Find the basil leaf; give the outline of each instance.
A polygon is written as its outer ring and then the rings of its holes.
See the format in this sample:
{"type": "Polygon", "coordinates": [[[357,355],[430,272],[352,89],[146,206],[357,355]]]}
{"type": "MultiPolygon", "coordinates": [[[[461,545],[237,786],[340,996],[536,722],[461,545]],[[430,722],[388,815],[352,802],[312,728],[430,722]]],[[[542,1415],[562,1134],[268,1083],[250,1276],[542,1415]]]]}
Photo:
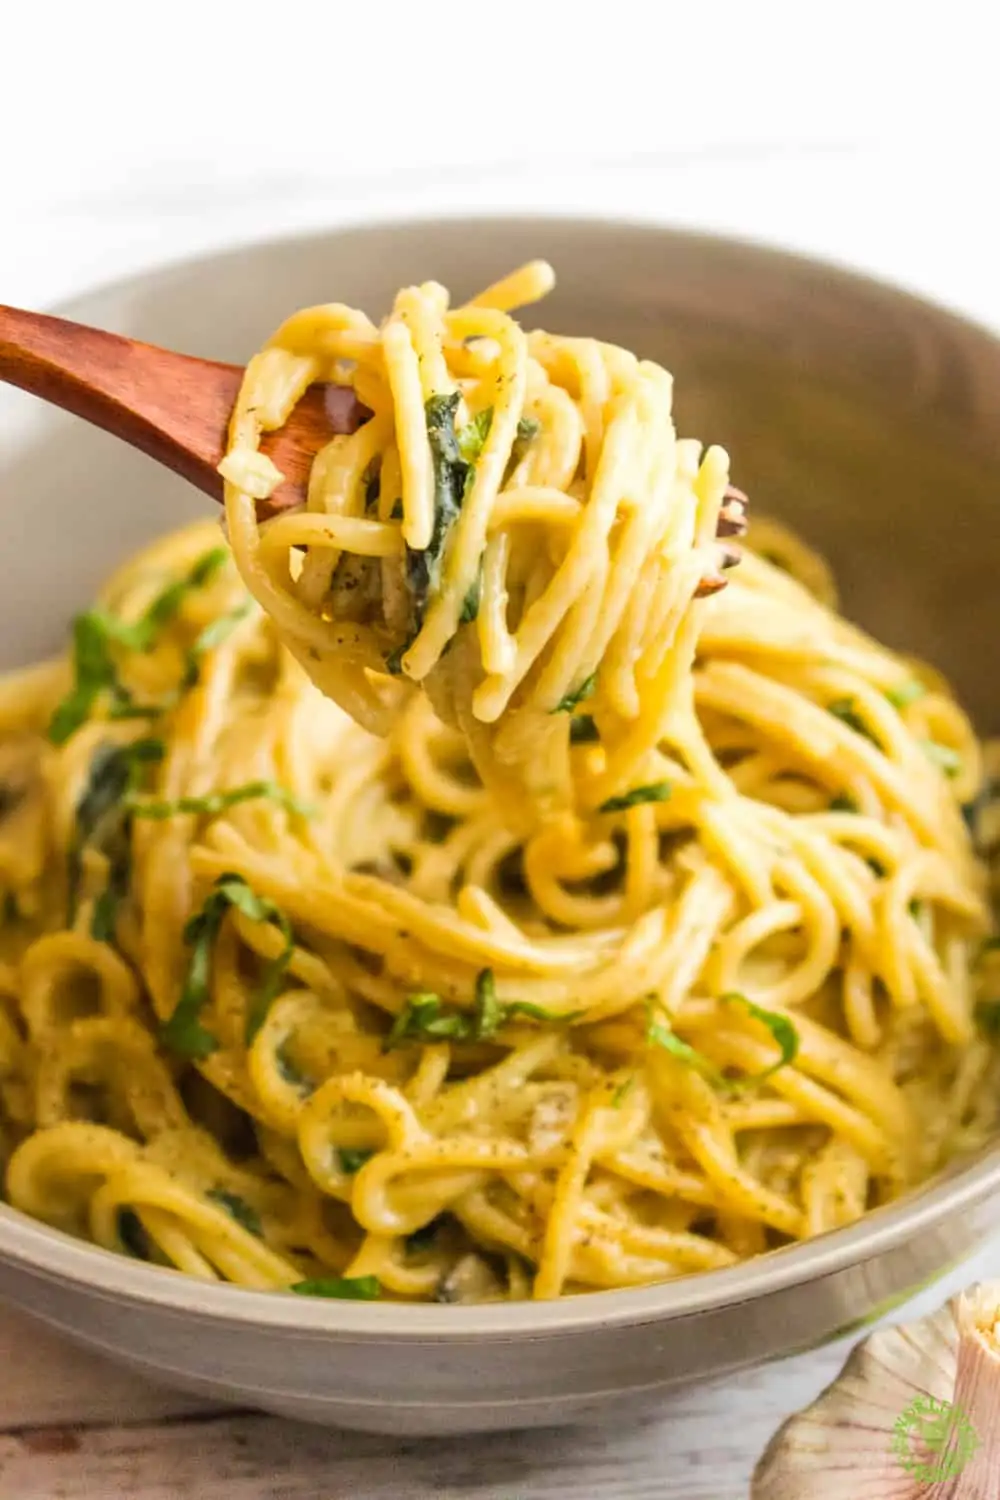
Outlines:
{"type": "Polygon", "coordinates": [[[190,918],[184,929],[183,938],[191,953],[181,995],[170,1018],[161,1026],[161,1038],[167,1046],[182,1055],[202,1060],[218,1049],[218,1040],[201,1024],[200,1014],[209,997],[212,955],[216,939],[228,910],[234,907],[251,921],[274,923],[285,939],[282,951],[267,964],[261,984],[248,1009],[246,1021],[247,1046],[253,1041],[283,983],[284,974],[294,950],[294,936],[288,919],[272,901],[257,895],[241,876],[227,873],[218,879],[201,909],[190,918]]]}
{"type": "Polygon", "coordinates": [[[249,800],[265,798],[275,802],[300,816],[309,816],[312,811],[285,788],[272,781],[262,780],[198,797],[183,797],[169,801],[133,800],[129,806],[133,816],[159,820],[167,819],[182,814],[216,816],[231,807],[249,800]]]}
{"type": "Polygon", "coordinates": [[[827,711],[846,724],[853,730],[881,748],[874,734],[855,708],[853,698],[848,697],[841,699],[835,700],[827,705],[827,711]]]}
{"type": "Polygon", "coordinates": [[[209,652],[222,645],[236,627],[249,615],[252,609],[252,601],[248,598],[231,611],[217,617],[204,627],[186,653],[185,669],[181,684],[181,691],[189,690],[199,682],[202,658],[209,652]]]}
{"type": "Polygon", "coordinates": [[[475,999],[471,1012],[445,1006],[438,994],[420,993],[409,996],[403,1008],[396,1018],[384,1044],[386,1051],[413,1041],[454,1041],[477,1042],[489,1040],[505,1025],[519,1015],[543,1022],[569,1023],[582,1012],[556,1013],[527,1001],[500,1002],[496,994],[495,979],[491,969],[484,969],[477,975],[475,999]]]}
{"type": "Polygon", "coordinates": [[[289,1291],[297,1295],[346,1300],[377,1300],[381,1294],[381,1285],[376,1277],[371,1275],[356,1278],[334,1277],[325,1277],[306,1279],[290,1286],[289,1291]]]}
{"type": "Polygon", "coordinates": [[[596,671],[589,676],[575,689],[567,693],[550,713],[571,712],[583,701],[593,695],[597,684],[597,673],[596,671]]]}
{"type": "Polygon", "coordinates": [[[859,803],[848,793],[840,793],[829,802],[829,809],[832,811],[841,811],[856,814],[860,811],[859,803]]]}
{"type": "Polygon", "coordinates": [[[662,1048],[680,1061],[688,1065],[718,1087],[725,1087],[728,1081],[712,1061],[692,1046],[681,1039],[668,1027],[651,1019],[647,1026],[646,1036],[647,1042],[662,1048]]]}
{"type": "Polygon", "coordinates": [[[108,856],[111,865],[108,892],[95,911],[93,919],[101,933],[111,932],[114,907],[127,892],[130,875],[130,829],[126,799],[139,783],[145,767],[159,762],[165,754],[164,741],[152,738],[143,738],[124,745],[99,744],[91,759],[87,783],[76,807],[73,833],[67,857],[68,923],[71,927],[75,919],[83,868],[83,850],[89,844],[108,856]]]}
{"type": "Polygon", "coordinates": [[[929,739],[920,740],[921,747],[929,760],[935,765],[950,779],[957,777],[961,772],[963,764],[961,756],[954,748],[929,739]]]}
{"type": "Polygon", "coordinates": [[[570,744],[576,744],[599,743],[600,735],[592,715],[583,715],[574,715],[570,723],[570,744]]]}
{"type": "Polygon", "coordinates": [[[662,781],[635,788],[625,794],[611,797],[602,803],[598,810],[602,813],[612,813],[626,810],[640,804],[664,802],[668,800],[671,794],[671,782],[662,781]]]}
{"type": "Polygon", "coordinates": [[[259,1213],[240,1196],[224,1188],[217,1188],[207,1192],[206,1197],[224,1210],[244,1229],[259,1238],[263,1238],[263,1229],[259,1213]]]}
{"type": "Polygon", "coordinates": [[[627,1076],[622,1082],[617,1085],[612,1094],[610,1102],[612,1107],[617,1109],[621,1107],[624,1101],[635,1085],[637,1080],[635,1073],[627,1076]]]}
{"type": "Polygon", "coordinates": [[[341,1171],[348,1175],[353,1175],[375,1154],[373,1150],[345,1148],[341,1147],[336,1150],[336,1154],[341,1171]]]}
{"type": "Polygon", "coordinates": [[[927,687],[916,678],[904,679],[893,687],[884,691],[885,698],[900,711],[927,694],[927,687]]]}
{"type": "Polygon", "coordinates": [[[474,464],[480,455],[491,428],[493,417],[493,408],[489,407],[480,412],[457,434],[457,445],[460,456],[468,464],[474,464]]]}
{"type": "Polygon", "coordinates": [[[425,404],[425,421],[434,469],[434,517],[431,537],[427,547],[421,550],[407,549],[407,578],[413,607],[415,632],[420,629],[430,597],[439,590],[441,565],[448,537],[460,510],[470,469],[461,456],[454,424],[460,397],[458,391],[447,395],[432,395],[425,404]]]}
{"type": "Polygon", "coordinates": [[[740,1087],[750,1084],[759,1084],[784,1067],[793,1063],[799,1053],[800,1039],[794,1024],[787,1016],[766,1009],[756,1004],[741,994],[733,992],[722,997],[724,1003],[740,1006],[751,1016],[766,1026],[781,1050],[778,1060],[760,1073],[738,1081],[740,1087]]]}
{"type": "Polygon", "coordinates": [[[504,1008],[500,1003],[496,994],[495,979],[492,969],[486,968],[477,975],[473,1019],[473,1033],[476,1039],[488,1039],[503,1025],[505,1018],[504,1008]]]}
{"type": "Polygon", "coordinates": [[[113,644],[134,651],[149,652],[162,630],[176,615],[186,594],[208,582],[229,555],[226,549],[218,548],[204,555],[183,578],[173,581],[155,597],[139,620],[127,623],[99,606],[76,617],[73,623],[73,688],[55,709],[48,728],[49,740],[58,745],[64,744],[91,715],[98,697],[107,690],[113,694],[112,716],[117,718],[155,715],[162,710],[158,706],[134,706],[130,694],[120,683],[112,649],[113,644]]]}
{"type": "Polygon", "coordinates": [[[522,416],[518,421],[515,438],[512,446],[504,477],[503,484],[507,483],[511,475],[523,459],[530,445],[541,429],[541,424],[536,418],[522,416]]]}

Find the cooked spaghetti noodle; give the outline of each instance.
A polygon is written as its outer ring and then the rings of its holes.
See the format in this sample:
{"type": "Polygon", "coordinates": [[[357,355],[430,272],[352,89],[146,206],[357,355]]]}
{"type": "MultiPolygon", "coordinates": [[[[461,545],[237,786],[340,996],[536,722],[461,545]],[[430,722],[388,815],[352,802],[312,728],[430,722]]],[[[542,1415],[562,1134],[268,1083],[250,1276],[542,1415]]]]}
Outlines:
{"type": "Polygon", "coordinates": [[[204,1278],[321,1295],[455,1301],[557,1296],[705,1271],[849,1223],[987,1138],[996,1120],[998,975],[988,952],[988,882],[960,809],[978,806],[990,841],[979,744],[939,676],[879,646],[840,617],[826,567],[780,528],[758,521],[725,590],[696,601],[698,579],[712,574],[726,459],[672,438],[667,376],[608,346],[520,333],[506,314],[509,286],[451,314],[438,288],[402,294],[381,330],[346,308],[300,314],[250,368],[227,467],[230,540],[254,602],[210,522],[186,529],[129,561],[75,626],[72,655],[0,681],[0,1147],[13,1206],[100,1245],[204,1278]],[[273,483],[255,440],[333,360],[373,415],[319,458],[308,509],[257,526],[253,500],[273,483]],[[427,432],[427,402],[444,393],[463,489],[433,569],[413,561],[433,535],[440,485],[427,432]],[[558,598],[536,635],[534,605],[558,598]],[[478,612],[461,608],[478,575],[478,612]]]}

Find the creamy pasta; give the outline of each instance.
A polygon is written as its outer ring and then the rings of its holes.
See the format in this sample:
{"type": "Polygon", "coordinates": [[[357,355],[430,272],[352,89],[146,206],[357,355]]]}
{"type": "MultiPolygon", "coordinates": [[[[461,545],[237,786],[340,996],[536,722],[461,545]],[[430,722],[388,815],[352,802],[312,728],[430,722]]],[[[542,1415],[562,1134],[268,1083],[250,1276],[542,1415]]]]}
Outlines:
{"type": "Polygon", "coordinates": [[[846,1224],[924,1180],[952,1155],[985,1141],[996,1124],[999,973],[991,946],[990,883],[967,822],[993,842],[990,783],[973,730],[937,673],[882,647],[840,617],[824,563],[776,524],[755,517],[740,566],[721,577],[718,535],[737,531],[724,453],[674,437],[666,372],[604,344],[520,331],[506,309],[545,290],[548,269],[534,266],[454,312],[436,285],[404,291],[380,328],[347,307],[313,309],[290,320],[249,368],[225,465],[230,553],[210,521],[170,536],[126,563],[75,626],[68,655],[0,680],[0,1148],[11,1205],[98,1245],[203,1278],[316,1295],[455,1302],[557,1296],[707,1271],[846,1224]],[[370,416],[319,455],[304,509],[259,522],[256,505],[276,482],[257,444],[316,378],[352,385],[370,416]]]}

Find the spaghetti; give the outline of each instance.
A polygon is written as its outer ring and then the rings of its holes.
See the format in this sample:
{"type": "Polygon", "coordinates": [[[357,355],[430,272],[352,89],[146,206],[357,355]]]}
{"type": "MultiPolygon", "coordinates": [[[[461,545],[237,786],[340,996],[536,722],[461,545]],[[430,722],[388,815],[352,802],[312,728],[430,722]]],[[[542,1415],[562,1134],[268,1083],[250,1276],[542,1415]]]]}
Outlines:
{"type": "Polygon", "coordinates": [[[101,1246],[208,1279],[317,1295],[451,1301],[557,1296],[705,1271],[846,1224],[911,1187],[994,1130],[999,1077],[989,1033],[1000,1019],[986,876],[961,808],[993,839],[979,744],[942,680],[843,621],[823,562],[774,524],[755,520],[742,564],[714,597],[697,599],[699,581],[718,572],[716,530],[727,481],[725,455],[674,439],[666,374],[606,345],[520,332],[504,309],[544,283],[537,267],[454,313],[437,287],[403,293],[381,329],[346,308],[300,313],[250,367],[226,464],[231,557],[210,522],[185,529],[126,563],[75,627],[71,654],[0,681],[0,1144],[13,1206],[101,1246]],[[258,525],[254,503],[274,481],[255,445],[311,380],[337,373],[373,415],[319,456],[306,510],[258,525]],[[426,558],[443,505],[442,452],[453,504],[435,557],[426,558]]]}

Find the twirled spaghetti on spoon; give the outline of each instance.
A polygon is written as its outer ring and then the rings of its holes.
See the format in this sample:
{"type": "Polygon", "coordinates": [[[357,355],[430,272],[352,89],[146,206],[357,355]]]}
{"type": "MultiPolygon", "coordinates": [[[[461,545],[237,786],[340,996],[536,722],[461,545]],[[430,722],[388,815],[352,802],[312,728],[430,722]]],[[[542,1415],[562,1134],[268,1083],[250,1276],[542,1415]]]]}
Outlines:
{"type": "Polygon", "coordinates": [[[104,1245],[200,1276],[322,1295],[452,1300],[561,1295],[706,1270],[846,1223],[918,1182],[995,1126],[997,997],[986,874],[961,811],[976,804],[983,780],[976,736],[936,673],[879,646],[840,618],[823,563],[777,527],[755,520],[746,556],[719,592],[723,537],[742,525],[724,453],[674,436],[669,375],[608,344],[521,331],[506,309],[546,290],[548,269],[532,265],[456,311],[436,284],[403,290],[383,325],[339,305],[297,314],[249,366],[224,467],[234,568],[210,523],[170,537],[126,565],[75,628],[72,656],[13,676],[0,686],[0,1102],[8,1197],[18,1207],[104,1245]],[[369,417],[319,455],[305,509],[258,524],[255,504],[277,480],[256,444],[317,378],[353,386],[369,417]]]}

